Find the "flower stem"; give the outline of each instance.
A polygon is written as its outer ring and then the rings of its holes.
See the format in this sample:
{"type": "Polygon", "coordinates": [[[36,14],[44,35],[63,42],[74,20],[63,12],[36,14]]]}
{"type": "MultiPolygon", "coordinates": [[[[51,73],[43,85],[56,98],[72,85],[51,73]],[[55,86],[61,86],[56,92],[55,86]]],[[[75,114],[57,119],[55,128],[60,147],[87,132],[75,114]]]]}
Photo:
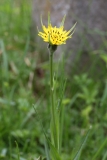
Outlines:
{"type": "Polygon", "coordinates": [[[57,134],[56,119],[55,117],[56,113],[56,109],[54,103],[54,84],[53,69],[53,55],[54,51],[52,49],[50,45],[49,52],[50,66],[50,91],[51,105],[51,119],[52,117],[51,122],[51,127],[50,125],[51,129],[51,140],[53,143],[56,149],[57,148],[58,148],[57,134]]]}

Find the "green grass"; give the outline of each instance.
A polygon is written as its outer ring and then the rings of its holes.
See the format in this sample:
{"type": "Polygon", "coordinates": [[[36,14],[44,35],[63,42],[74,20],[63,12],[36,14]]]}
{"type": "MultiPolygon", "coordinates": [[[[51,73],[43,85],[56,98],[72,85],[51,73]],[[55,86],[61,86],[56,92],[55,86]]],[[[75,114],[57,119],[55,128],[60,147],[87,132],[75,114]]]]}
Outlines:
{"type": "MultiPolygon", "coordinates": [[[[0,1],[0,160],[18,160],[18,153],[21,160],[33,160],[41,155],[45,158],[45,147],[44,136],[41,124],[42,121],[46,135],[49,135],[50,107],[49,94],[49,67],[48,60],[38,65],[38,50],[32,50],[34,42],[31,41],[31,35],[30,31],[31,25],[31,9],[30,2],[25,0],[19,3],[19,1],[5,0],[0,1]],[[36,115],[34,108],[38,109],[36,115]],[[37,113],[40,117],[38,119],[37,113]]],[[[72,160],[80,158],[80,160],[106,160],[107,156],[106,152],[107,148],[107,142],[106,138],[107,132],[107,80],[106,56],[99,57],[99,54],[94,54],[94,50],[89,53],[85,53],[89,56],[89,65],[84,67],[81,66],[81,58],[82,54],[80,51],[73,67],[73,71],[71,76],[67,77],[66,90],[63,101],[64,111],[65,112],[63,129],[64,129],[62,141],[62,159],[72,160]],[[91,125],[92,128],[87,139],[86,135],[91,125]],[[82,152],[81,151],[82,144],[84,144],[82,152]]],[[[61,73],[58,69],[57,82],[57,94],[59,94],[59,90],[61,79],[61,73]]],[[[106,40],[104,40],[104,45],[98,53],[103,53],[106,48],[107,44],[106,40]]],[[[57,64],[55,63],[55,68],[57,68],[57,64]]],[[[53,151],[54,155],[56,152],[54,149],[53,151]]]]}

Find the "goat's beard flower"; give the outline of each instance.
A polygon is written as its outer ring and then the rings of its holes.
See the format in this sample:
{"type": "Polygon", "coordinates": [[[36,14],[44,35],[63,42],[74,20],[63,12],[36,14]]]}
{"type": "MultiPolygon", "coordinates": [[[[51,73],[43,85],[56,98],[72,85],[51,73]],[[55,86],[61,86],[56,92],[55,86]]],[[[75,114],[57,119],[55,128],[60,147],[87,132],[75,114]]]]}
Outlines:
{"type": "Polygon", "coordinates": [[[41,23],[43,31],[44,32],[41,32],[39,31],[38,35],[43,38],[44,41],[49,43],[49,45],[53,45],[55,46],[59,45],[66,44],[66,40],[73,37],[71,36],[73,35],[76,24],[75,22],[74,26],[68,31],[64,30],[64,27],[65,15],[61,23],[59,28],[55,27],[57,26],[53,27],[52,26],[50,20],[50,16],[48,16],[48,26],[47,28],[44,24],[43,26],[42,19],[41,17],[41,23]]]}

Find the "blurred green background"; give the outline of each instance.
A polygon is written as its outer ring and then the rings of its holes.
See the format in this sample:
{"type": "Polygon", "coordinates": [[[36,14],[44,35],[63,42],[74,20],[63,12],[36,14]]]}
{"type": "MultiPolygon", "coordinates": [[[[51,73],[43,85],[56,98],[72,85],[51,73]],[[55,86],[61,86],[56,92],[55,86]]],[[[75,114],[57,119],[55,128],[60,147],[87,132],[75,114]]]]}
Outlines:
{"type": "MultiPolygon", "coordinates": [[[[50,105],[49,96],[49,68],[48,59],[47,61],[41,58],[41,54],[35,47],[36,45],[31,36],[31,2],[28,0],[18,1],[8,0],[1,0],[0,3],[0,160],[13,160],[17,159],[17,145],[18,143],[20,154],[20,160],[32,160],[41,155],[45,158],[44,137],[40,123],[42,122],[46,133],[49,134],[49,123],[50,119],[49,110],[50,105]],[[33,107],[37,108],[37,115],[35,112],[33,107]]],[[[101,146],[104,142],[107,136],[107,66],[106,68],[107,60],[107,56],[105,50],[107,47],[107,42],[105,39],[104,43],[104,47],[95,54],[94,51],[87,53],[91,62],[90,66],[82,67],[81,72],[79,70],[81,59],[83,53],[79,52],[72,69],[72,73],[68,76],[67,74],[67,83],[65,95],[63,100],[63,104],[65,108],[64,128],[63,139],[63,147],[62,149],[63,159],[72,159],[78,150],[90,126],[92,127],[92,129],[84,149],[81,156],[81,160],[91,160],[91,158],[101,146]]],[[[107,160],[107,143],[96,159],[99,160],[107,160]]],[[[60,70],[58,81],[58,87],[60,82],[60,76],[61,72],[60,70]]]]}

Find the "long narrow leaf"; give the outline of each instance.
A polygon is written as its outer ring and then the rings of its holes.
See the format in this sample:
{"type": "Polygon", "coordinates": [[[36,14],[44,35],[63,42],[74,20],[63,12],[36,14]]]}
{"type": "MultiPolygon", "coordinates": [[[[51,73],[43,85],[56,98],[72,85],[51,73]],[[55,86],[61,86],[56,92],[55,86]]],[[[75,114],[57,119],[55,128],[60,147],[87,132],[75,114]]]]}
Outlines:
{"type": "Polygon", "coordinates": [[[43,132],[46,139],[46,140],[47,143],[45,144],[46,145],[47,157],[48,157],[48,160],[50,160],[50,156],[49,156],[49,149],[47,147],[49,145],[50,148],[50,151],[51,151],[51,155],[52,156],[51,159],[54,159],[54,160],[61,160],[61,158],[55,147],[53,146],[53,144],[50,142],[49,138],[47,136],[43,128],[43,125],[42,125],[43,132]],[[48,144],[48,145],[47,144],[48,144]]]}
{"type": "Polygon", "coordinates": [[[102,160],[107,160],[107,151],[104,155],[102,160]]]}
{"type": "Polygon", "coordinates": [[[46,139],[45,141],[45,149],[47,160],[50,160],[50,154],[49,151],[50,153],[48,145],[46,139]]]}
{"type": "Polygon", "coordinates": [[[92,159],[93,160],[97,160],[98,158],[98,157],[107,143],[107,137],[106,139],[102,144],[92,159]]]}
{"type": "MultiPolygon", "coordinates": [[[[45,132],[42,124],[41,123],[43,131],[43,132],[46,139],[46,141],[47,143],[45,144],[48,144],[50,148],[51,154],[51,155],[53,157],[49,158],[49,149],[47,149],[48,153],[48,158],[51,159],[57,160],[61,160],[61,158],[58,152],[51,142],[50,141],[45,132]]],[[[46,145],[46,147],[47,147],[47,146],[46,145]]]]}
{"type": "Polygon", "coordinates": [[[88,131],[84,140],[80,147],[80,148],[77,153],[73,160],[79,160],[81,152],[83,149],[89,135],[90,131],[90,128],[89,131],[88,131]]]}
{"type": "Polygon", "coordinates": [[[7,80],[8,78],[8,74],[9,76],[8,71],[8,56],[5,49],[4,43],[1,39],[0,42],[0,48],[3,54],[2,55],[2,67],[3,69],[2,76],[6,78],[7,80]]]}
{"type": "Polygon", "coordinates": [[[17,149],[17,160],[21,160],[20,159],[19,147],[17,141],[15,141],[17,149]]]}
{"type": "Polygon", "coordinates": [[[105,86],[105,87],[103,95],[101,99],[101,104],[102,106],[105,102],[107,98],[107,80],[105,86]]]}
{"type": "Polygon", "coordinates": [[[43,133],[45,137],[45,148],[47,159],[48,160],[50,160],[50,156],[48,147],[49,141],[49,140],[44,129],[42,122],[40,120],[39,116],[35,107],[34,105],[33,107],[34,109],[36,114],[41,126],[43,133]]]}
{"type": "Polygon", "coordinates": [[[61,160],[61,158],[55,147],[52,145],[50,141],[49,142],[48,140],[51,151],[51,154],[53,158],[51,159],[57,160],[61,160]]]}

